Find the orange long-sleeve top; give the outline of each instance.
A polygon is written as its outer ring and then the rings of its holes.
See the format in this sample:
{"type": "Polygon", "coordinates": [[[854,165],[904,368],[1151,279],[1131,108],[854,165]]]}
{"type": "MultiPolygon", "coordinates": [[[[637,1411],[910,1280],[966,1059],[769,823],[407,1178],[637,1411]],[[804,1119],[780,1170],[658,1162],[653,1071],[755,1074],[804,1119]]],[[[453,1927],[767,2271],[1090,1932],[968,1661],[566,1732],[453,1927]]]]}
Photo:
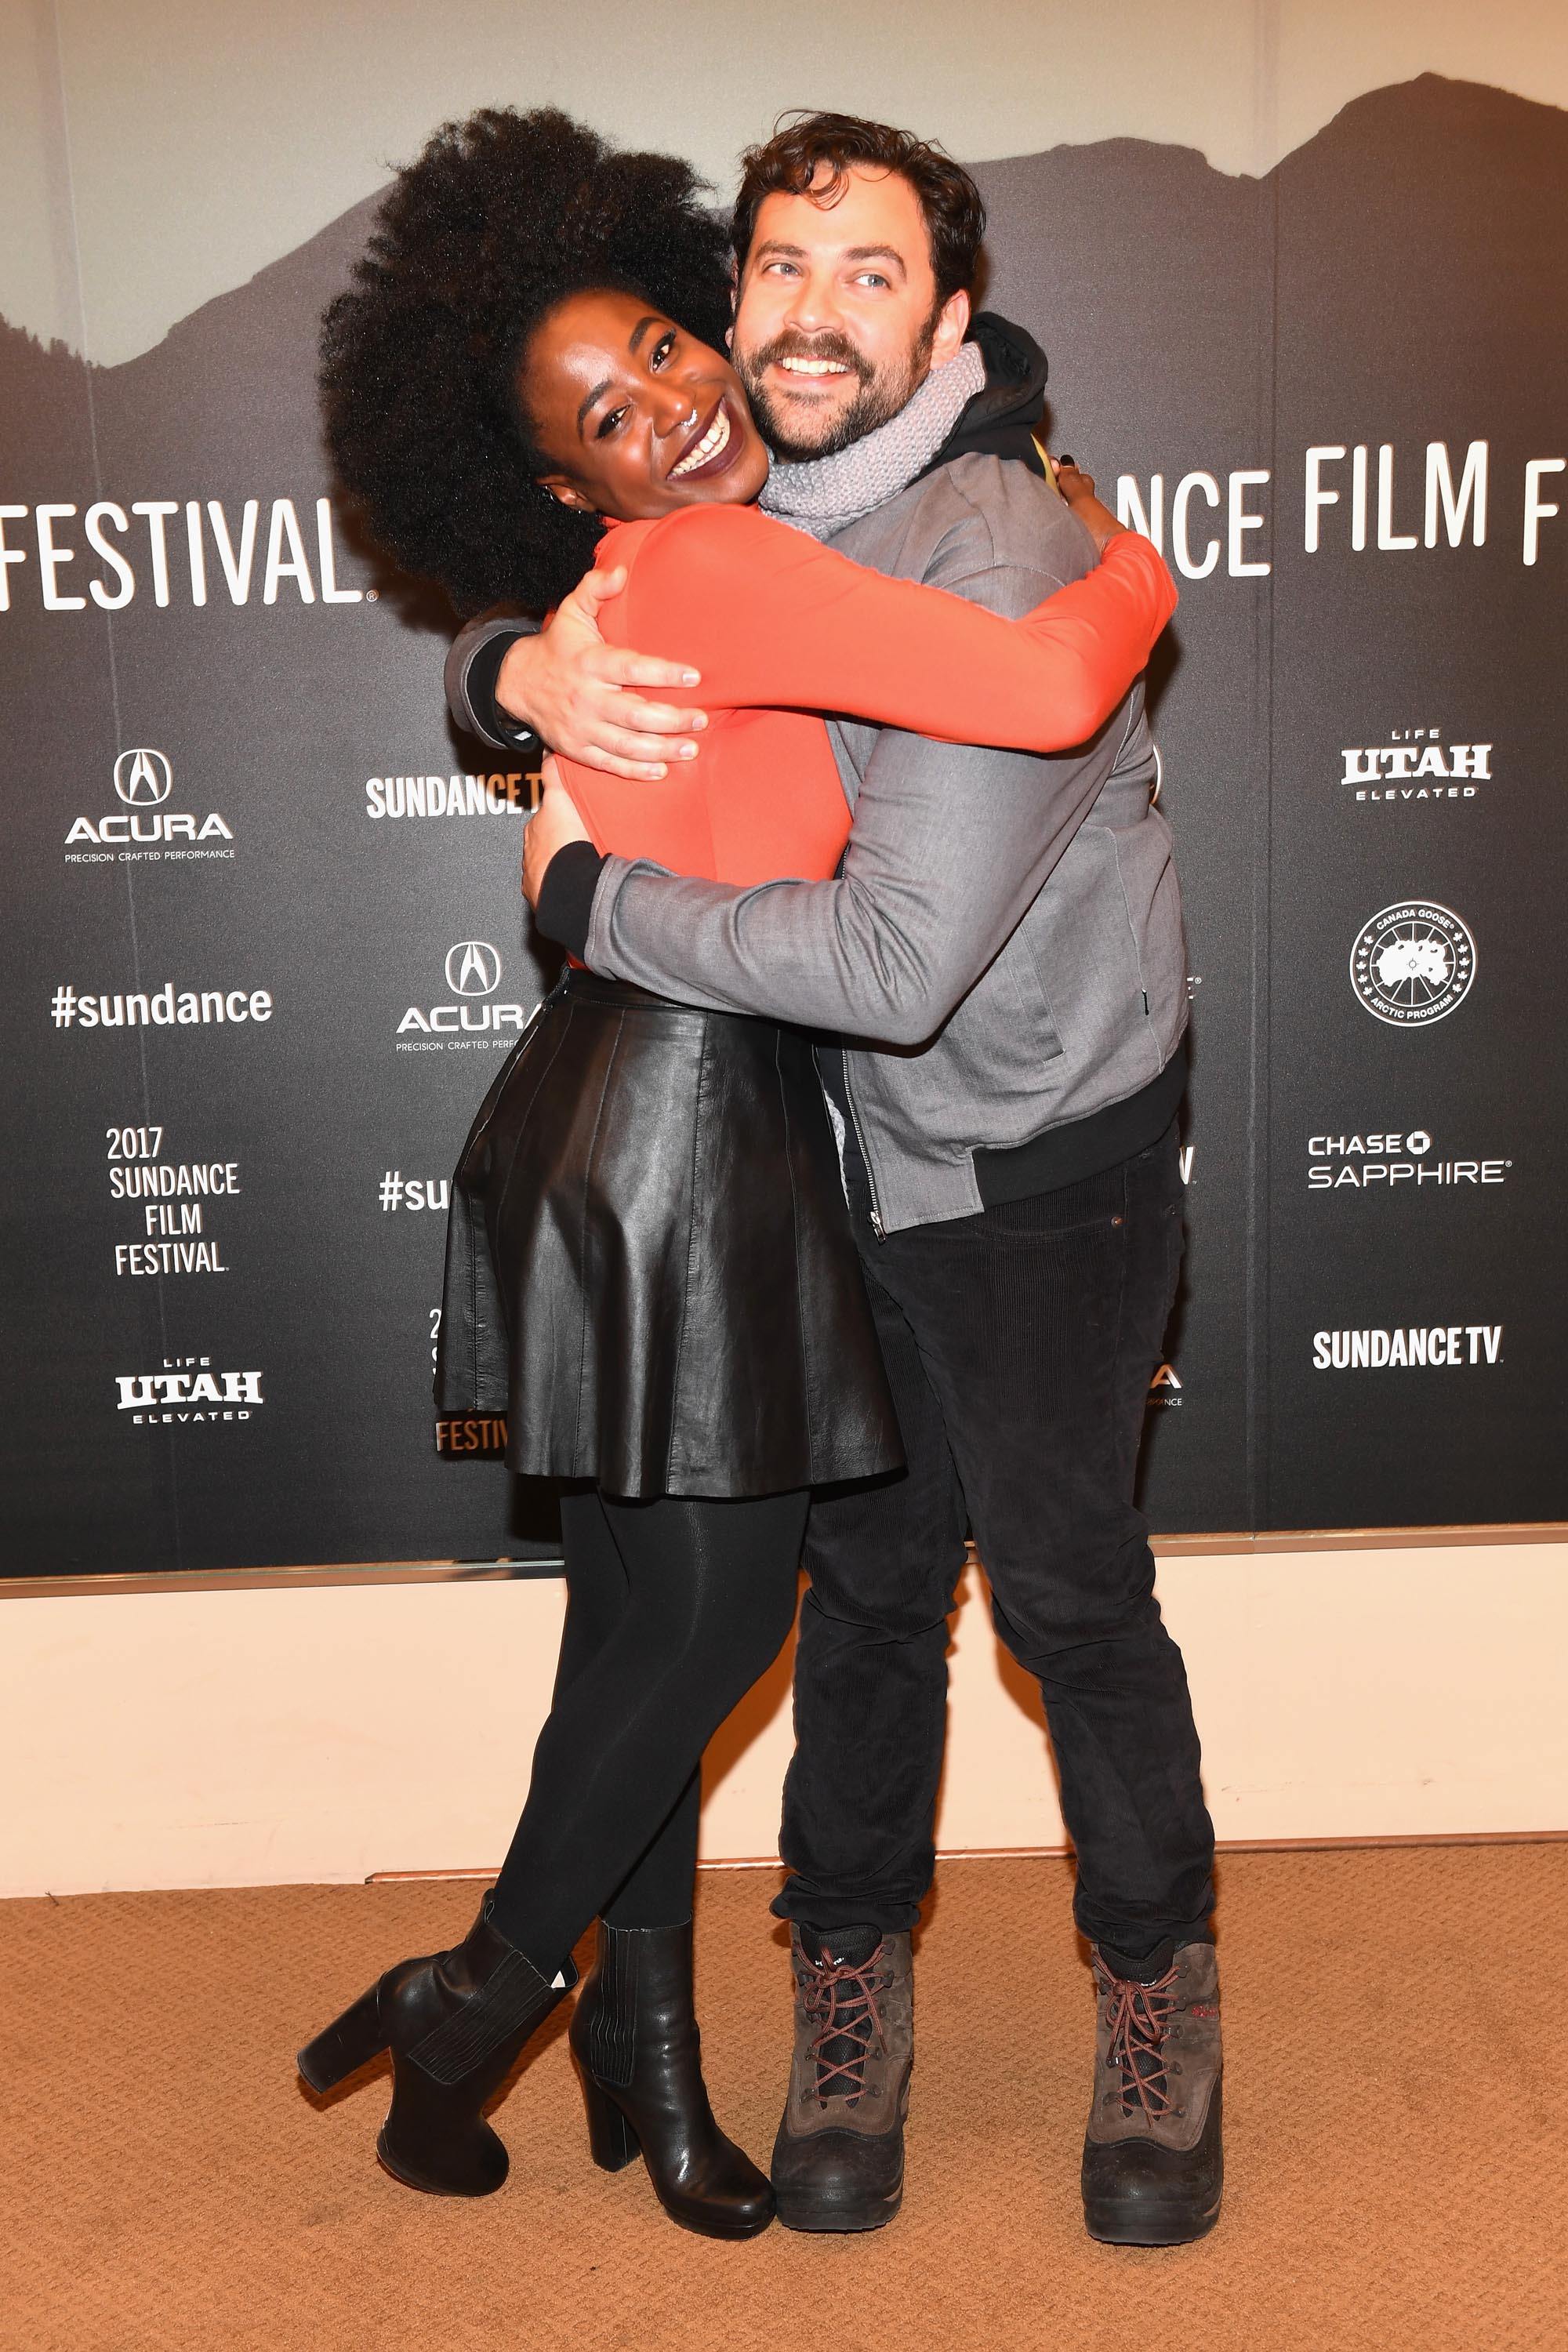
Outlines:
{"type": "Polygon", "coordinates": [[[563,759],[561,773],[598,849],[657,862],[684,876],[740,885],[832,877],[849,835],[850,815],[821,712],[841,713],[949,741],[1051,753],[1087,740],[1120,704],[1177,603],[1173,583],[1154,548],[1131,531],[1112,539],[1097,568],[1017,621],[1001,618],[942,589],[887,578],[752,508],[700,506],[607,530],[596,553],[597,568],[627,567],[627,588],[599,614],[606,641],[693,666],[702,677],[691,698],[710,713],[699,757],[656,783],[622,782],[563,759]]]}

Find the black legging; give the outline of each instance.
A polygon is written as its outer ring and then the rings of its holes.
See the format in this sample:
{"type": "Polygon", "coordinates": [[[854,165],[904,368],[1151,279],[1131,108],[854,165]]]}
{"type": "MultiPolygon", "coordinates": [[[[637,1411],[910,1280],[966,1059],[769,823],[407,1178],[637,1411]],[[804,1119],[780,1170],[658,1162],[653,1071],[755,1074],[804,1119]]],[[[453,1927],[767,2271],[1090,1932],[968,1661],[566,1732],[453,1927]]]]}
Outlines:
{"type": "Polygon", "coordinates": [[[494,1891],[493,1923],[542,1974],[553,1975],[595,1915],[618,1927],[677,1926],[689,1917],[696,1856],[701,1754],[714,1730],[779,1653],[793,1621],[807,1503],[805,1492],[732,1501],[670,1497],[632,1502],[589,1492],[567,1496],[561,1505],[569,1604],[551,1713],[536,1743],[530,1794],[494,1891]]]}

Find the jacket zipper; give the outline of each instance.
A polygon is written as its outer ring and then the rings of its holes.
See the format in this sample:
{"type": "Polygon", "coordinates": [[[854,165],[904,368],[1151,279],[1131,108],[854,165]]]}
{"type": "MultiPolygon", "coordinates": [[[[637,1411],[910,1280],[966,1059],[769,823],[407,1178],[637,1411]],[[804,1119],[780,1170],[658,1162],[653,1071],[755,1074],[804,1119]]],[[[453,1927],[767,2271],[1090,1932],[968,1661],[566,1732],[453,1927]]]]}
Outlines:
{"type": "Polygon", "coordinates": [[[874,1234],[879,1243],[885,1242],[887,1235],[878,1203],[875,1171],[864,1130],[860,1127],[856,1114],[847,1053],[841,1050],[840,1064],[844,1081],[845,1094],[860,1153],[866,1168],[870,1197],[869,1220],[874,1234]]]}

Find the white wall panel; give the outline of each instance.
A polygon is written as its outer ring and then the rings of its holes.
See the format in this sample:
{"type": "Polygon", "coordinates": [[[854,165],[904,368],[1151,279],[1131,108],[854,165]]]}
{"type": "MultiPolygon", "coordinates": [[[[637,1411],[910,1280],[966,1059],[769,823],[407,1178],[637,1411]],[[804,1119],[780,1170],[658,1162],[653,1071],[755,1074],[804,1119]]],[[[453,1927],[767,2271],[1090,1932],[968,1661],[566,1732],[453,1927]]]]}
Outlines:
{"type": "MultiPolygon", "coordinates": [[[[554,1581],[369,1582],[318,1587],[10,1598],[0,1610],[0,1896],[142,1887],[360,1880],[374,1871],[494,1865],[501,1856],[549,1696],[562,1612],[554,1581]]],[[[1561,1731],[1561,1662],[1568,1643],[1568,1544],[1166,1558],[1159,1575],[1163,1604],[1188,1658],[1218,1835],[1232,1841],[1521,1832],[1568,1828],[1568,1748],[1561,1731]]],[[[950,1745],[938,1836],[945,1851],[1056,1845],[1063,1835],[1033,1687],[996,1650],[979,1578],[971,1576],[955,1627],[950,1745]]],[[[711,1862],[774,1853],[779,1789],[790,1741],[786,1658],[722,1730],[710,1756],[702,1847],[711,1862]]]]}

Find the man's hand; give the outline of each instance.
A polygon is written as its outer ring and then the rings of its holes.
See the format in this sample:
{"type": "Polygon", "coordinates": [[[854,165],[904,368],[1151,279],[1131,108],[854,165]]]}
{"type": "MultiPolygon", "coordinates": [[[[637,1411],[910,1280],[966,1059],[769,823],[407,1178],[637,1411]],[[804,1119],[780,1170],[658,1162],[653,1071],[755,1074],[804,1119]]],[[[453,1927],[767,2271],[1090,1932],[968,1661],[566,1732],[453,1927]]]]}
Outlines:
{"type": "Polygon", "coordinates": [[[1089,531],[1100,554],[1110,541],[1126,528],[1097,496],[1094,478],[1077,466],[1069,456],[1052,460],[1054,481],[1064,500],[1089,531]]]}
{"type": "Polygon", "coordinates": [[[571,842],[591,839],[567,788],[561,780],[553,757],[546,758],[542,769],[543,789],[540,806],[524,827],[524,852],[521,884],[523,895],[531,907],[536,907],[547,868],[558,851],[571,842]]]}
{"type": "Polygon", "coordinates": [[[637,689],[673,689],[700,684],[700,672],[689,667],[608,646],[600,634],[597,616],[604,603],[625,589],[627,572],[621,567],[587,572],[542,634],[518,638],[501,663],[495,691],[500,706],[564,756],[609,774],[634,780],[657,780],[668,774],[668,761],[695,758],[699,747],[691,737],[707,726],[706,714],[699,709],[644,700],[637,689]]]}

